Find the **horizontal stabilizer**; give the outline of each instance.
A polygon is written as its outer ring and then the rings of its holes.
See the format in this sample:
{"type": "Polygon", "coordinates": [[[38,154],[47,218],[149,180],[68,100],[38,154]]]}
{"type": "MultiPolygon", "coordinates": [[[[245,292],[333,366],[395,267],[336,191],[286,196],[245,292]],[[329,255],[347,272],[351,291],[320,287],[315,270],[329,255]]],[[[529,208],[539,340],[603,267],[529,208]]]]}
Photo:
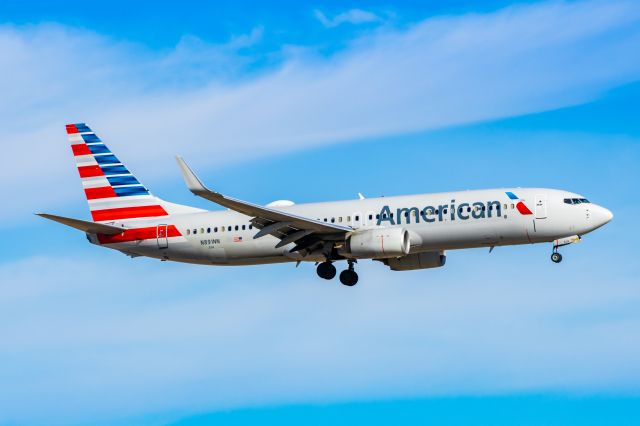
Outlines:
{"type": "Polygon", "coordinates": [[[38,216],[61,223],[68,226],[85,232],[95,234],[114,235],[122,233],[127,229],[115,226],[76,219],[43,213],[36,213],[38,216]]]}

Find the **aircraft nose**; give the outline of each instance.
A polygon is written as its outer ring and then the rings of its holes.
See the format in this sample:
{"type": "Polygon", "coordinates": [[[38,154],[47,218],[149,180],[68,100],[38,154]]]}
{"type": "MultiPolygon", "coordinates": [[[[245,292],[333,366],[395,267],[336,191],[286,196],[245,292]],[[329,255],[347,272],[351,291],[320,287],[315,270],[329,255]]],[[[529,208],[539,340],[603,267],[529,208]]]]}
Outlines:
{"type": "Polygon", "coordinates": [[[597,223],[597,226],[602,226],[609,222],[613,219],[613,213],[609,210],[605,208],[600,206],[596,206],[592,213],[596,223],[597,223]]]}

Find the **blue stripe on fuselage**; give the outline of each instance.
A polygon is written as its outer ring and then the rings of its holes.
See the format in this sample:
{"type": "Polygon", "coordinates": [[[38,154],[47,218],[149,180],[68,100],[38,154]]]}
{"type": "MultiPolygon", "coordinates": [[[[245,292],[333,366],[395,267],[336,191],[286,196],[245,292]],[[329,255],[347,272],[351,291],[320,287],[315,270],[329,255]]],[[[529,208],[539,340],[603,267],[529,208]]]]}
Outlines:
{"type": "Polygon", "coordinates": [[[506,195],[512,200],[516,200],[519,198],[512,192],[506,192],[506,195]]]}

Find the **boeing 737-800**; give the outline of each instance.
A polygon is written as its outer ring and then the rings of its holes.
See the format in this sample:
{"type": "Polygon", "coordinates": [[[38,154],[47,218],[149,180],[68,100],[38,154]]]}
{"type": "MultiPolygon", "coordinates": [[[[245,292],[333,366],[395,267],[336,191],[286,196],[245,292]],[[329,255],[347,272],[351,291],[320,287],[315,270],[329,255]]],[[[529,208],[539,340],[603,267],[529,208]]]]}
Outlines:
{"type": "Polygon", "coordinates": [[[249,265],[285,262],[317,262],[317,275],[327,280],[336,276],[335,261],[346,261],[348,266],[340,275],[340,281],[349,287],[359,281],[353,265],[360,259],[379,260],[394,271],[400,271],[440,267],[445,264],[447,250],[552,242],[551,260],[557,263],[563,259],[557,248],[579,241],[582,236],[606,224],[614,216],[606,208],[593,204],[581,195],[562,190],[538,188],[509,188],[437,193],[303,204],[286,201],[277,201],[264,206],[232,198],[207,188],[179,156],[177,161],[189,191],[228,209],[224,211],[212,211],[171,203],[154,196],[84,123],[68,124],[66,128],[93,221],[86,221],[43,213],[39,215],[85,232],[91,243],[120,251],[132,257],[144,256],[165,260],[212,265],[249,265]]]}

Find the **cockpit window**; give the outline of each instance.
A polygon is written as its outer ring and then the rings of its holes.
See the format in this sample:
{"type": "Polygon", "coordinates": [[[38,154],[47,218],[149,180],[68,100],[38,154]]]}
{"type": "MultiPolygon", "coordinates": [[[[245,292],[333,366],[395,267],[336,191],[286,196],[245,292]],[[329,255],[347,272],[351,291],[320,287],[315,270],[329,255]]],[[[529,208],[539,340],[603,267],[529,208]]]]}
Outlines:
{"type": "Polygon", "coordinates": [[[584,198],[565,198],[564,201],[565,204],[573,204],[590,203],[590,201],[584,198]]]}

